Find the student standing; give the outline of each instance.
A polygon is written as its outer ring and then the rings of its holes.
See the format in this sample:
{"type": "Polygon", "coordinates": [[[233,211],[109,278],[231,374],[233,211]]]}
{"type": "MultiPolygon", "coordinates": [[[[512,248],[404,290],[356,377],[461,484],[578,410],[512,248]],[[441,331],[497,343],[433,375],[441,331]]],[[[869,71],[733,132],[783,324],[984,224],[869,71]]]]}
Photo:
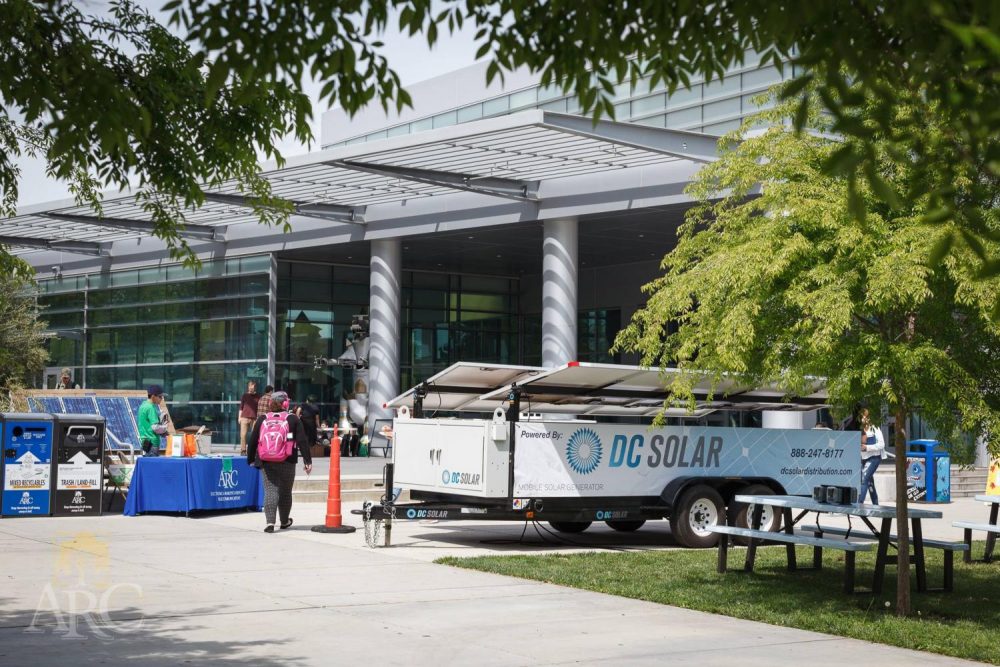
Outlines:
{"type": "Polygon", "coordinates": [[[258,406],[256,411],[257,417],[271,410],[271,401],[273,389],[274,389],[272,385],[266,385],[263,395],[258,400],[258,406]]]}
{"type": "Polygon", "coordinates": [[[160,406],[163,401],[163,388],[159,385],[150,385],[147,390],[147,400],[141,404],[137,417],[137,422],[140,440],[144,456],[158,456],[160,447],[160,434],[154,429],[158,429],[161,422],[160,406]]]}
{"type": "Polygon", "coordinates": [[[247,455],[247,434],[250,429],[256,420],[259,401],[259,397],[256,390],[256,383],[253,379],[247,382],[247,391],[240,399],[239,414],[240,454],[247,455]]]}
{"type": "Polygon", "coordinates": [[[61,390],[64,389],[79,389],[81,388],[79,384],[73,382],[70,368],[66,367],[61,369],[60,379],[59,383],[56,384],[55,389],[61,390]]]}
{"type": "Polygon", "coordinates": [[[308,442],[310,448],[316,444],[318,439],[318,431],[320,423],[319,416],[320,409],[315,403],[316,399],[315,395],[308,395],[306,401],[299,406],[296,412],[302,422],[308,442]]]}

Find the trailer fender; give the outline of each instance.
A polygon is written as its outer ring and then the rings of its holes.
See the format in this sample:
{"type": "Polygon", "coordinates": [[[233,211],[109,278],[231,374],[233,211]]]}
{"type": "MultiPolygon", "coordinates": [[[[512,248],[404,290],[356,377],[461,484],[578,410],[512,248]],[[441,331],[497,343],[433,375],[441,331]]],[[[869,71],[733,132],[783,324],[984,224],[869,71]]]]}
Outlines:
{"type": "Polygon", "coordinates": [[[785,490],[782,484],[772,478],[761,477],[731,478],[700,477],[689,476],[675,479],[669,482],[661,493],[660,498],[663,504],[669,507],[674,507],[685,490],[692,484],[704,484],[715,488],[722,496],[727,505],[729,504],[735,494],[749,485],[758,484],[764,484],[773,489],[776,494],[784,494],[785,490]]]}
{"type": "Polygon", "coordinates": [[[684,489],[693,483],[695,483],[703,481],[696,477],[680,477],[669,482],[661,493],[660,497],[662,502],[667,506],[671,507],[675,506],[680,496],[684,489]]]}

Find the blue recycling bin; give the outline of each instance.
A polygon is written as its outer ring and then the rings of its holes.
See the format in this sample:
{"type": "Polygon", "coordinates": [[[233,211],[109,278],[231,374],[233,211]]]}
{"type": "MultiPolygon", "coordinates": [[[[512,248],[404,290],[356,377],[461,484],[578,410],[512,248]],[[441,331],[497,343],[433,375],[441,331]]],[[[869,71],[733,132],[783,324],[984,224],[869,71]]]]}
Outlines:
{"type": "Polygon", "coordinates": [[[53,420],[50,414],[22,413],[0,413],[0,445],[2,449],[2,504],[0,508],[0,516],[6,517],[27,516],[47,516],[51,514],[52,463],[53,447],[53,420]]]}
{"type": "Polygon", "coordinates": [[[909,499],[917,502],[938,503],[950,503],[950,455],[937,440],[915,440],[907,442],[907,491],[909,499]]]}

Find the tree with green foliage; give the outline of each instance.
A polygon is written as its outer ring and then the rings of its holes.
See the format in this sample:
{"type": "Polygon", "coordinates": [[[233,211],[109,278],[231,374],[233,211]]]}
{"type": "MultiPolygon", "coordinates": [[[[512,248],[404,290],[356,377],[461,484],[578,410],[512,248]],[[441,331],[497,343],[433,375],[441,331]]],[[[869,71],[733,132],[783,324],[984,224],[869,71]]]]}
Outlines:
{"type": "MultiPolygon", "coordinates": [[[[934,204],[932,194],[915,197],[911,205],[890,206],[863,181],[853,181],[849,173],[828,174],[825,167],[843,147],[843,140],[831,138],[831,120],[816,101],[808,107],[802,134],[790,128],[799,104],[790,99],[748,121],[744,129],[759,121],[772,127],[758,136],[747,136],[745,129],[725,137],[721,159],[703,168],[687,190],[699,203],[689,211],[676,247],[662,260],[663,275],[645,287],[650,298],[616,340],[615,349],[639,353],[643,364],[680,367],[682,378],[671,386],[671,400],[692,400],[692,384],[707,376],[718,385],[725,375],[748,387],[775,382],[791,395],[810,392],[816,377],[824,377],[831,402],[842,409],[863,401],[888,407],[896,422],[895,452],[904,453],[907,420],[916,410],[939,432],[992,433],[994,454],[998,453],[1000,422],[997,356],[1000,351],[1000,327],[990,315],[1000,284],[1000,277],[981,278],[979,251],[965,243],[956,244],[940,263],[927,262],[940,237],[954,233],[954,220],[930,231],[922,222],[934,204]],[[856,196],[866,214],[862,219],[852,212],[856,196]]],[[[901,193],[930,178],[936,187],[948,181],[961,194],[984,176],[969,165],[926,173],[897,159],[891,138],[881,138],[876,105],[862,109],[858,120],[871,130],[878,179],[901,193]]],[[[897,454],[898,614],[910,612],[909,562],[905,457],[897,454]]],[[[930,143],[949,128],[932,112],[922,132],[930,143]]],[[[915,94],[894,112],[906,118],[925,101],[915,94]]],[[[1000,244],[983,243],[988,254],[1000,255],[1000,244]]],[[[996,211],[985,223],[994,231],[999,229],[996,211]]],[[[804,90],[810,100],[818,91],[804,90]]]]}
{"type": "MultiPolygon", "coordinates": [[[[322,82],[321,101],[340,104],[351,115],[372,101],[401,108],[410,102],[384,55],[381,35],[390,21],[433,44],[446,32],[474,23],[480,57],[491,57],[488,79],[521,66],[540,73],[542,81],[575,93],[586,113],[613,115],[614,84],[627,80],[650,89],[664,82],[671,93],[698,77],[721,78],[728,67],[743,63],[749,48],[763,55],[764,62],[794,67],[795,77],[785,94],[803,101],[802,88],[810,84],[833,117],[832,130],[852,139],[823,166],[827,173],[846,170],[855,216],[863,213],[857,204],[872,199],[909,209],[922,200],[923,222],[945,230],[932,256],[944,257],[958,240],[975,249],[987,274],[1000,272],[1000,258],[985,251],[1000,238],[985,218],[1000,188],[1000,4],[990,0],[813,2],[789,7],[766,0],[639,0],[623,3],[582,3],[577,0],[274,0],[265,3],[218,0],[171,0],[163,5],[180,39],[127,0],[112,2],[108,15],[85,15],[72,0],[8,0],[0,5],[0,91],[6,106],[0,121],[0,189],[5,213],[13,212],[19,175],[13,160],[30,146],[46,156],[53,177],[81,182],[76,194],[99,210],[97,189],[126,186],[130,174],[145,188],[139,198],[176,256],[191,256],[177,232],[188,211],[204,202],[203,189],[230,180],[257,200],[256,213],[265,224],[287,225],[290,206],[271,197],[267,183],[257,175],[256,152],[281,161],[276,142],[287,132],[308,143],[312,108],[302,86],[307,74],[322,82]],[[886,154],[913,170],[914,191],[895,191],[879,176],[875,129],[886,154]],[[985,165],[981,180],[958,193],[941,174],[957,177],[971,165],[985,165]],[[894,111],[918,89],[927,101],[905,119],[894,111]],[[930,143],[922,133],[925,115],[933,112],[941,130],[930,143]],[[871,110],[868,124],[856,120],[861,109],[871,110]]],[[[805,118],[802,102],[795,122],[805,118]]]]}
{"type": "Polygon", "coordinates": [[[36,286],[33,279],[34,271],[23,260],[0,254],[0,397],[5,397],[13,389],[32,384],[43,370],[49,355],[44,346],[46,323],[39,319],[39,310],[36,299],[36,286]]]}

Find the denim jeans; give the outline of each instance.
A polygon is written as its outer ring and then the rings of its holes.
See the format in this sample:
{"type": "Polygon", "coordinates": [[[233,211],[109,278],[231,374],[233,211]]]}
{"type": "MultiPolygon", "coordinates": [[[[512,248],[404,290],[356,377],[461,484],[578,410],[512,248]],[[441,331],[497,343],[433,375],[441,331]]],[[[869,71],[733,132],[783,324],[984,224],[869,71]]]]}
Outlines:
{"type": "Polygon", "coordinates": [[[875,472],[879,466],[882,459],[879,454],[863,460],[862,478],[859,497],[859,502],[864,503],[867,492],[870,488],[871,494],[871,500],[873,504],[878,504],[878,498],[877,493],[873,479],[875,472]]]}

